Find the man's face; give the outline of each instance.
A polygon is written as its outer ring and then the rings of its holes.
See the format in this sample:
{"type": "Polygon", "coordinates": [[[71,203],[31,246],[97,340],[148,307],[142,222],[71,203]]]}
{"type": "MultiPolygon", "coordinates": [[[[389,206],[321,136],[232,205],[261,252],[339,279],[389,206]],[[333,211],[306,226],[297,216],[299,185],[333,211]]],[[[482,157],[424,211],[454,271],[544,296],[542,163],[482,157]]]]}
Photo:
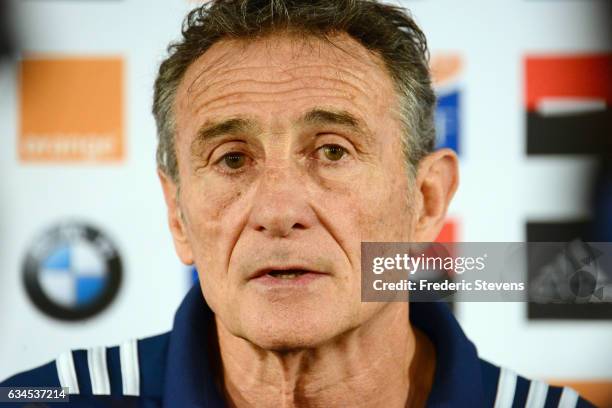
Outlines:
{"type": "Polygon", "coordinates": [[[362,241],[410,241],[414,222],[408,198],[410,188],[401,147],[396,93],[381,61],[347,36],[336,36],[332,44],[315,38],[307,40],[278,35],[255,41],[219,41],[188,68],[176,96],[176,145],[180,179],[179,207],[182,236],[174,239],[182,261],[196,264],[204,296],[220,322],[231,332],[269,350],[316,346],[367,321],[385,305],[360,302],[360,245],[362,241]]]}

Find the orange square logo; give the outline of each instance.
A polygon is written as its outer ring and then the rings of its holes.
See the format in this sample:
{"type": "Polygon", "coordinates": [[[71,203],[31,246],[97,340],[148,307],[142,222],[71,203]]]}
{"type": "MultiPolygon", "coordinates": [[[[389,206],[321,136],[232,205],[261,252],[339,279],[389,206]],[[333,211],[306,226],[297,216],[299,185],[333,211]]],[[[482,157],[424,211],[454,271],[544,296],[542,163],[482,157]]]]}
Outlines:
{"type": "Polygon", "coordinates": [[[123,62],[121,58],[29,58],[21,61],[19,73],[19,104],[20,114],[18,147],[20,160],[24,162],[110,162],[122,160],[124,154],[123,141],[123,62]]]}

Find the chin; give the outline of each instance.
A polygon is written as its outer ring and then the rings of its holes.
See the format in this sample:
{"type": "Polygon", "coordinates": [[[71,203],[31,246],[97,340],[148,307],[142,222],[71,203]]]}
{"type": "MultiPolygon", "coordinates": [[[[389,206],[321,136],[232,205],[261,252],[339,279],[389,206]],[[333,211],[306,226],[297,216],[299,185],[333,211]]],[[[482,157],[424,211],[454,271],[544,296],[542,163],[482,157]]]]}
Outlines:
{"type": "Polygon", "coordinates": [[[342,313],[328,313],[323,310],[306,310],[298,308],[286,308],[271,310],[258,310],[252,309],[253,313],[244,316],[242,327],[243,331],[243,338],[263,349],[272,351],[285,352],[302,349],[319,347],[345,332],[349,328],[346,323],[346,319],[342,319],[342,313]]]}
{"type": "Polygon", "coordinates": [[[327,330],[321,331],[315,329],[308,333],[298,333],[295,329],[285,330],[280,330],[273,332],[256,330],[249,330],[246,334],[245,339],[251,343],[262,349],[281,353],[316,348],[321,346],[333,339],[337,334],[327,330]]]}

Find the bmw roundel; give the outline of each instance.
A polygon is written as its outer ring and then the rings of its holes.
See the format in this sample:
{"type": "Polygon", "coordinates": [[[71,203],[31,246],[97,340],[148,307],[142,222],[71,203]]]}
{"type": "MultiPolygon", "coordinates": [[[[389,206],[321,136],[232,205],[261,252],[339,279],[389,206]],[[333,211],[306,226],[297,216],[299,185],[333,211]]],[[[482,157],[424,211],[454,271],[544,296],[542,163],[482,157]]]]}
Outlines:
{"type": "Polygon", "coordinates": [[[26,290],[36,307],[49,316],[63,320],[77,320],[89,318],[104,310],[114,299],[118,293],[122,278],[122,267],[120,257],[115,245],[99,230],[87,224],[70,222],[58,225],[46,231],[32,244],[27,253],[23,267],[23,277],[26,290]]]}

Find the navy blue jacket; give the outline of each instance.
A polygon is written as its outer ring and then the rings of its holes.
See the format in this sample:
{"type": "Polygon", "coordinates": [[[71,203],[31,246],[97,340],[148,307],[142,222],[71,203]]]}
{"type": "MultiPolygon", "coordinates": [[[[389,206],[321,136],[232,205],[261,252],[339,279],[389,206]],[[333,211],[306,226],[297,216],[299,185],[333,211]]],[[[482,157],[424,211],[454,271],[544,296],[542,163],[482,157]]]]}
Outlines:
{"type": "MultiPolygon", "coordinates": [[[[203,298],[199,285],[195,285],[186,296],[176,314],[172,331],[153,337],[130,341],[115,347],[102,347],[68,352],[50,363],[7,379],[0,386],[64,386],[70,388],[70,403],[49,404],[49,406],[94,407],[184,408],[199,407],[222,407],[226,405],[213,374],[218,363],[215,339],[211,339],[213,315],[203,298]]],[[[553,387],[539,381],[526,379],[508,369],[495,366],[479,358],[475,346],[468,340],[445,303],[411,303],[410,308],[410,321],[428,336],[436,350],[436,366],[433,386],[427,402],[427,407],[506,407],[577,408],[592,407],[590,403],[582,399],[570,388],[553,387]]],[[[29,404],[0,404],[0,407],[10,406],[21,407],[29,404]]]]}

